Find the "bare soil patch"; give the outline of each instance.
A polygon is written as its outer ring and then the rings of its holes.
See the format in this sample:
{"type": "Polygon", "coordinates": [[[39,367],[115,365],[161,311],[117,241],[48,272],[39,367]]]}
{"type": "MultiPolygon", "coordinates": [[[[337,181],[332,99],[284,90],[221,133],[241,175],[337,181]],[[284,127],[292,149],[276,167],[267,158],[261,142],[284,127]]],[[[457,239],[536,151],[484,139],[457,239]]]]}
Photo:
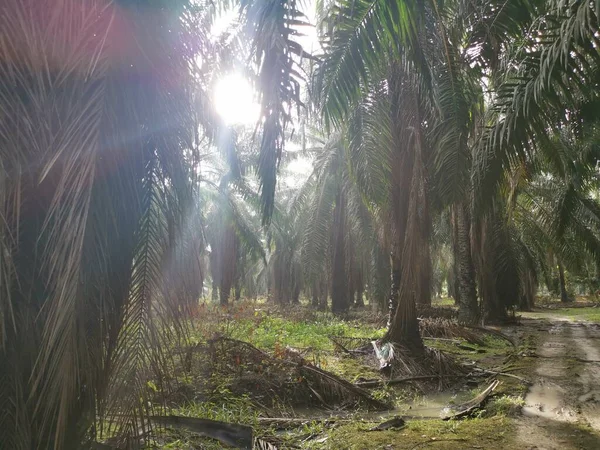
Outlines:
{"type": "Polygon", "coordinates": [[[518,419],[517,448],[545,450],[594,449],[600,448],[600,364],[594,361],[600,361],[600,332],[595,324],[581,321],[576,322],[561,318],[553,317],[549,320],[539,319],[527,319],[523,320],[524,334],[529,334],[537,344],[534,351],[521,355],[525,358],[536,358],[529,375],[533,382],[525,398],[522,416],[518,419]]]}

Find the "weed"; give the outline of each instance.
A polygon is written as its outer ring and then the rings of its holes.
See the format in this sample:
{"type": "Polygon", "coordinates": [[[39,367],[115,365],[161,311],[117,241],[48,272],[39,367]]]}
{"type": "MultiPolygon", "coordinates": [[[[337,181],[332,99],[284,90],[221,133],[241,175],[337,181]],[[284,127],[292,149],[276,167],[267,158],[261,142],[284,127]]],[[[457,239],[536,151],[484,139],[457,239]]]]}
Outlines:
{"type": "Polygon", "coordinates": [[[518,415],[525,403],[524,399],[520,396],[508,395],[503,395],[490,399],[485,409],[480,412],[480,417],[490,417],[498,415],[513,416],[518,415]]]}

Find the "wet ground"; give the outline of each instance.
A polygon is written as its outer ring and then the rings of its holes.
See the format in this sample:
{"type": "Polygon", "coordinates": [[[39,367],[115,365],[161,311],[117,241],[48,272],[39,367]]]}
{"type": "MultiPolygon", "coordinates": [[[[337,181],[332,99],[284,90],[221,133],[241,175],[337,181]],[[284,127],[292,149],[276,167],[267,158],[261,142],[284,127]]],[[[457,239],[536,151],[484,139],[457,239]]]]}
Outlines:
{"type": "MultiPolygon", "coordinates": [[[[600,324],[560,316],[560,311],[540,311],[528,317],[526,313],[518,326],[509,327],[501,330],[521,344],[528,342],[530,348],[521,347],[515,365],[522,368],[512,373],[531,381],[531,385],[525,396],[525,403],[519,415],[504,418],[502,430],[489,430],[477,437],[469,436],[466,440],[464,431],[458,431],[449,438],[438,429],[436,436],[443,436],[439,441],[419,444],[422,448],[453,449],[473,448],[481,449],[538,450],[561,450],[600,449],[600,324]],[[452,442],[455,436],[463,441],[452,442]]],[[[448,405],[460,404],[472,397],[477,389],[469,389],[463,385],[455,390],[451,389],[441,392],[431,392],[400,405],[396,410],[373,413],[363,413],[353,416],[356,421],[380,422],[397,415],[402,416],[409,421],[424,419],[438,426],[440,416],[448,405]]],[[[389,441],[383,448],[374,442],[341,448],[381,448],[396,449],[413,448],[404,440],[411,440],[413,435],[389,435],[389,441]]],[[[455,425],[462,430],[473,420],[469,419],[455,425]]],[[[317,448],[334,448],[341,443],[334,440],[329,447],[325,445],[317,448]]],[[[504,395],[520,395],[505,388],[504,395]]],[[[425,433],[419,438],[428,439],[425,433]]],[[[501,365],[503,358],[495,362],[501,365]]]]}
{"type": "Polygon", "coordinates": [[[522,355],[525,358],[534,360],[528,377],[534,382],[525,398],[525,405],[522,411],[522,417],[517,418],[517,448],[544,450],[600,449],[600,358],[600,328],[598,324],[581,321],[574,321],[553,316],[546,319],[524,319],[521,334],[534,337],[535,349],[522,355]]]}

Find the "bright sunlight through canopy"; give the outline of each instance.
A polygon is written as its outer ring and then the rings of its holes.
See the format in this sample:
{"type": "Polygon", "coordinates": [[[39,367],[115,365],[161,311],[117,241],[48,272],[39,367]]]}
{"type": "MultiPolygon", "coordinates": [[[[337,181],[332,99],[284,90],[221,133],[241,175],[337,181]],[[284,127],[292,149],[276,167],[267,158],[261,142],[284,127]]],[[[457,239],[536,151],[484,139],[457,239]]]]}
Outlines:
{"type": "Polygon", "coordinates": [[[214,99],[217,111],[226,123],[231,125],[238,124],[251,124],[256,122],[259,118],[260,108],[254,97],[254,92],[251,85],[245,78],[238,74],[229,74],[217,82],[214,93],[214,99]]]}

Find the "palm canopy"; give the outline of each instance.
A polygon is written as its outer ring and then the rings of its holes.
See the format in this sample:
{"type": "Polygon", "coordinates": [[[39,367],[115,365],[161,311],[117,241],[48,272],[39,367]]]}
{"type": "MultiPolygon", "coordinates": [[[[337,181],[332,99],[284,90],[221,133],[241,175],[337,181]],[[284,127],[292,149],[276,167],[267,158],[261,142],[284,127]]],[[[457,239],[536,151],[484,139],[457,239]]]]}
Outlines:
{"type": "Polygon", "coordinates": [[[481,141],[474,176],[476,189],[482,199],[501,183],[503,175],[510,171],[509,167],[519,161],[529,160],[534,149],[542,151],[551,147],[547,137],[558,127],[571,123],[577,128],[584,122],[597,120],[597,97],[599,52],[597,2],[589,1],[549,1],[541,4],[539,14],[517,43],[507,49],[501,62],[502,75],[496,76],[494,98],[494,116],[492,125],[481,141]]]}

